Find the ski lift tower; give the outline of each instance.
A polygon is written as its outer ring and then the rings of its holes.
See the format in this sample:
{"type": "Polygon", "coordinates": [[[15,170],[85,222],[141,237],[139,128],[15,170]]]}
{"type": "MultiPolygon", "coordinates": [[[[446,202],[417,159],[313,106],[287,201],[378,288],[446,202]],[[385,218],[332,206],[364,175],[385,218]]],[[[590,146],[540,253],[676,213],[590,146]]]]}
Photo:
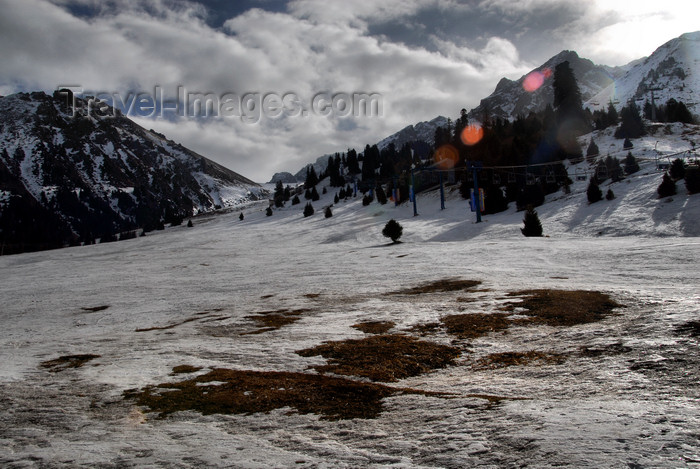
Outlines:
{"type": "Polygon", "coordinates": [[[651,94],[651,120],[652,122],[656,122],[656,113],[655,100],[654,91],[659,91],[663,88],[655,87],[652,87],[648,88],[651,94]]]}

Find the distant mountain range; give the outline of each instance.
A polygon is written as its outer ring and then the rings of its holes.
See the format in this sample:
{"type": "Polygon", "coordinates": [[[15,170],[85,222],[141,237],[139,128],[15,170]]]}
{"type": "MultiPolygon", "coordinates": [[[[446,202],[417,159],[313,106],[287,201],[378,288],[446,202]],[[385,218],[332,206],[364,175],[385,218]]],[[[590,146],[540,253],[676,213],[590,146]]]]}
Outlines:
{"type": "MultiPolygon", "coordinates": [[[[492,119],[498,117],[512,121],[519,115],[527,116],[531,112],[540,111],[553,102],[553,70],[559,64],[567,60],[576,77],[585,107],[593,111],[607,107],[610,101],[619,110],[630,100],[637,100],[642,106],[645,100],[651,101],[651,90],[654,89],[654,96],[657,105],[664,104],[670,97],[683,102],[696,117],[700,112],[698,97],[700,86],[700,31],[684,34],[663,44],[650,56],[639,59],[620,67],[597,65],[573,51],[562,51],[517,80],[501,78],[493,93],[481,100],[479,105],[467,112],[471,121],[480,121],[486,116],[492,119]],[[527,78],[531,73],[540,73],[543,78],[542,85],[534,89],[526,90],[524,85],[527,78]]],[[[376,143],[381,150],[393,142],[399,149],[402,144],[420,140],[432,145],[436,128],[446,125],[447,118],[441,116],[428,121],[409,126],[376,143]]],[[[325,155],[312,164],[318,172],[325,169],[329,155],[325,155]]],[[[303,181],[307,165],[293,176],[298,181],[303,181]]],[[[287,181],[292,180],[286,172],[287,181]]]]}
{"type": "Polygon", "coordinates": [[[151,130],[146,130],[118,113],[117,117],[102,118],[86,114],[84,101],[76,98],[75,116],[64,95],[35,92],[30,94],[22,93],[0,98],[0,247],[4,253],[55,247],[78,242],[92,242],[97,238],[113,239],[115,235],[139,228],[147,230],[158,228],[164,223],[177,223],[186,217],[266,196],[266,192],[256,183],[182,146],[151,130]]]}

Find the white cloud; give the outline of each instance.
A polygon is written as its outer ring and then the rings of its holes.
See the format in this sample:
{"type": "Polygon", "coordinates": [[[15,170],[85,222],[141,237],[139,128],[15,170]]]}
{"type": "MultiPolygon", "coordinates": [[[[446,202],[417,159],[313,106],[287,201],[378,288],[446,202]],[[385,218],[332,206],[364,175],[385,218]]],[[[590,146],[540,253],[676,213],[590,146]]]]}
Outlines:
{"type": "MultiPolygon", "coordinates": [[[[53,90],[57,85],[78,84],[88,89],[121,92],[131,89],[151,91],[156,84],[173,91],[180,84],[193,91],[217,93],[294,92],[308,102],[316,92],[379,92],[384,98],[383,118],[358,118],[351,124],[340,119],[315,116],[263,121],[253,126],[232,118],[205,123],[190,121],[139,121],[255,180],[265,180],[278,170],[293,170],[320,155],[372,143],[405,126],[443,114],[454,117],[462,107],[471,108],[491,92],[501,77],[517,78],[540,63],[527,63],[513,40],[497,29],[476,38],[452,35],[428,36],[430,43],[410,46],[368,33],[370,26],[392,21],[422,29],[423,14],[447,23],[466,16],[477,22],[484,14],[495,24],[530,31],[541,25],[549,36],[541,40],[595,55],[594,60],[619,53],[618,41],[633,41],[638,27],[648,21],[671,25],[679,16],[668,11],[663,17],[652,4],[643,2],[636,15],[624,15],[622,10],[638,5],[616,2],[582,3],[578,1],[530,0],[494,0],[486,3],[439,0],[338,1],[298,0],[289,3],[287,14],[253,9],[227,21],[217,30],[205,23],[207,12],[199,5],[182,0],[126,1],[67,0],[0,0],[0,51],[3,66],[0,70],[0,91],[7,93],[16,88],[53,90]],[[68,14],[65,4],[81,4],[100,13],[83,19],[68,14]]],[[[685,32],[676,31],[664,40],[685,32]]]]}

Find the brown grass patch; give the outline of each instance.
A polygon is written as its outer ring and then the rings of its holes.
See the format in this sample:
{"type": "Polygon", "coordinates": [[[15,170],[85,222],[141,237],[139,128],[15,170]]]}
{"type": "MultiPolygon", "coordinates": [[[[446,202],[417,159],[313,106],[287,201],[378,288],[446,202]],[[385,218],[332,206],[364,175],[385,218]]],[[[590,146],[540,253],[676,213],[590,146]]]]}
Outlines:
{"type": "Polygon", "coordinates": [[[416,390],[395,388],[379,384],[359,382],[344,378],[302,373],[249,371],[221,369],[215,369],[207,374],[177,383],[166,383],[147,387],[140,391],[135,390],[125,391],[124,397],[135,400],[137,405],[144,406],[163,417],[175,412],[192,410],[205,414],[249,414],[291,407],[301,414],[316,414],[330,420],[361,418],[366,419],[377,417],[383,410],[382,399],[397,394],[439,395],[416,390]]]}
{"type": "Polygon", "coordinates": [[[59,372],[71,368],[77,368],[81,367],[88,362],[92,360],[100,357],[100,355],[88,354],[80,354],[78,355],[74,355],[62,356],[56,359],[42,362],[41,366],[48,369],[51,372],[59,372]]]}
{"type": "Polygon", "coordinates": [[[508,328],[511,322],[508,318],[508,314],[500,313],[487,314],[481,313],[469,313],[465,314],[450,315],[440,318],[448,333],[455,335],[461,338],[476,338],[493,332],[497,332],[508,328]]]}
{"type": "Polygon", "coordinates": [[[542,352],[533,350],[525,352],[509,352],[490,354],[476,361],[473,368],[477,370],[497,369],[512,366],[538,365],[555,364],[560,364],[564,362],[567,356],[563,354],[542,352]]]}
{"type": "Polygon", "coordinates": [[[595,291],[538,289],[540,290],[527,290],[512,293],[508,295],[524,297],[522,302],[507,304],[503,309],[507,311],[514,311],[517,306],[526,309],[522,314],[532,317],[524,322],[529,323],[546,324],[552,326],[570,326],[589,323],[601,320],[612,313],[613,309],[623,306],[616,302],[607,294],[595,291]]]}
{"type": "Polygon", "coordinates": [[[201,367],[197,367],[189,365],[181,365],[173,367],[171,375],[193,373],[201,370],[203,368],[201,367]]]}
{"type": "Polygon", "coordinates": [[[416,295],[428,293],[461,291],[471,289],[481,284],[481,282],[474,280],[452,279],[444,279],[430,282],[410,288],[409,288],[387,293],[391,295],[399,294],[410,295],[416,295]]]}
{"type": "Polygon", "coordinates": [[[455,359],[461,354],[459,349],[402,335],[379,335],[356,340],[351,339],[337,342],[328,342],[312,348],[295,352],[303,357],[322,356],[328,360],[328,364],[313,367],[320,372],[331,372],[336,374],[366,377],[374,381],[392,382],[453,364],[455,359]]]}
{"type": "Polygon", "coordinates": [[[383,334],[387,332],[395,326],[395,323],[392,321],[367,321],[350,326],[361,331],[368,334],[383,334]]]}
{"type": "Polygon", "coordinates": [[[246,319],[252,319],[259,328],[259,329],[252,331],[243,333],[240,335],[253,335],[280,329],[280,328],[298,321],[303,313],[311,311],[307,309],[302,309],[292,310],[282,309],[280,310],[259,312],[255,315],[250,316],[246,316],[246,319]]]}

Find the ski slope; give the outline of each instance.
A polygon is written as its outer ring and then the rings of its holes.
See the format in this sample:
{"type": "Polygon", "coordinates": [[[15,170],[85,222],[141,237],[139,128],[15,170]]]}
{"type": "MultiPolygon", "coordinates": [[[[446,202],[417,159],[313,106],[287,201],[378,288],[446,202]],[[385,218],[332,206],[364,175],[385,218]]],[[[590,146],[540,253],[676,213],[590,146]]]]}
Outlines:
{"type": "MultiPolygon", "coordinates": [[[[513,210],[485,217],[478,225],[455,189],[447,191],[446,210],[440,212],[438,194],[419,194],[417,218],[409,204],[362,207],[360,197],[338,203],[327,220],[320,208],[332,202],[333,188],[315,205],[315,215],[302,218],[303,203],[266,216],[261,205],[249,205],[241,222],[238,212],[194,219],[194,228],[182,226],[123,242],[0,257],[3,303],[0,313],[0,464],[4,467],[229,467],[241,468],[472,467],[698,467],[700,462],[699,339],[680,332],[678,326],[698,320],[700,271],[700,195],[688,196],[680,183],[673,200],[655,198],[661,175],[650,158],[636,176],[610,186],[618,198],[587,205],[584,180],[574,183],[571,194],[553,193],[538,210],[547,238],[524,238],[520,233],[523,213],[513,210]],[[598,290],[626,306],[602,321],[569,327],[537,326],[515,327],[467,341],[440,332],[423,338],[463,350],[456,364],[389,385],[451,394],[449,398],[406,394],[385,398],[383,412],[375,419],[328,420],[286,408],[264,413],[223,415],[181,411],[163,419],[123,397],[123,391],[183,379],[170,373],[181,364],[211,369],[307,372],[325,359],[301,356],[294,352],[329,341],[366,336],[351,325],[364,321],[394,321],[396,333],[414,334],[411,328],[456,313],[493,313],[510,300],[507,293],[529,288],[598,290]],[[477,369],[473,364],[489,354],[532,349],[566,354],[564,363],[477,369]],[[433,293],[407,299],[386,293],[448,277],[482,281],[477,291],[433,293]],[[275,330],[254,334],[249,316],[258,312],[304,308],[300,320],[275,330]],[[41,363],[78,353],[98,356],[81,367],[52,372],[41,363]],[[389,246],[380,229],[392,217],[404,225],[403,243],[389,246]],[[497,404],[477,395],[500,396],[497,404]]],[[[635,140],[640,159],[656,142],[635,140]]],[[[687,145],[680,136],[669,143],[668,153],[687,145]]],[[[601,149],[615,142],[602,135],[595,139],[601,149]]]]}

